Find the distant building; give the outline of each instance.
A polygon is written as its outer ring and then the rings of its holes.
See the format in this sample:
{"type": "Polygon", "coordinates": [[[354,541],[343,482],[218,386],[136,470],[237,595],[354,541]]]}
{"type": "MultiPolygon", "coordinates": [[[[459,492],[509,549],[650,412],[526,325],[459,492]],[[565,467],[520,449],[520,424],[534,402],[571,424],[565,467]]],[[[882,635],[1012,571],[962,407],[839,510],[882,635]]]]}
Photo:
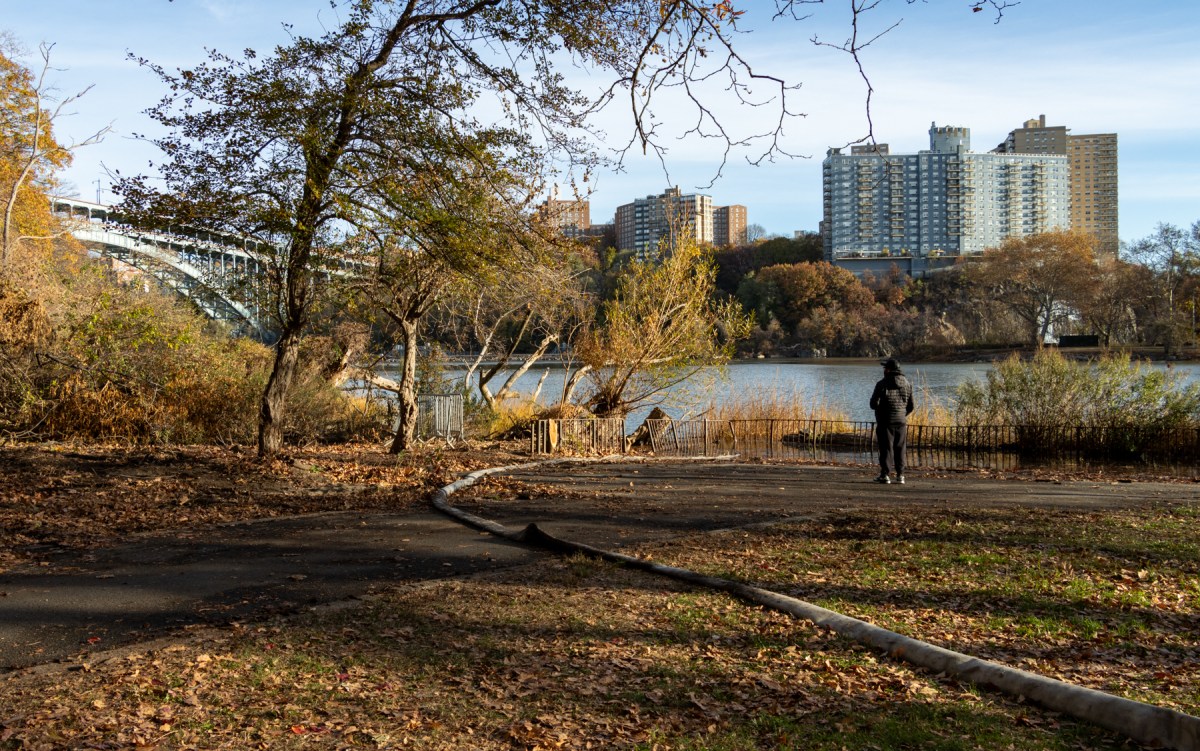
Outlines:
{"type": "Polygon", "coordinates": [[[616,208],[615,223],[619,250],[634,250],[639,258],[652,258],[658,253],[661,241],[665,241],[669,250],[681,237],[689,237],[701,243],[713,243],[713,205],[711,196],[696,194],[682,195],[678,187],[668,188],[663,194],[647,196],[616,208]]]}
{"type": "Polygon", "coordinates": [[[1071,228],[1088,233],[1096,239],[1098,252],[1116,257],[1119,245],[1118,198],[1118,156],[1117,133],[1072,135],[1065,126],[1047,126],[1045,114],[1037,119],[1026,120],[1022,128],[1011,131],[1006,139],[994,149],[993,153],[1059,154],[1067,156],[1070,170],[1071,228]]]}
{"type": "Polygon", "coordinates": [[[970,150],[970,129],[962,127],[939,127],[935,124],[929,129],[930,148],[915,154],[891,154],[886,144],[853,147],[849,155],[830,148],[823,163],[823,218],[820,227],[827,261],[858,271],[885,272],[894,264],[916,277],[958,256],[974,254],[1001,244],[1005,239],[1070,227],[1069,173],[1066,156],[1049,154],[1017,154],[975,153],[970,150]]]}
{"type": "Polygon", "coordinates": [[[590,203],[586,200],[570,200],[548,199],[539,209],[550,224],[560,230],[563,235],[569,237],[579,237],[587,235],[591,226],[590,215],[590,203]]]}
{"type": "Polygon", "coordinates": [[[744,245],[747,240],[747,210],[745,206],[739,205],[729,205],[713,209],[713,244],[717,246],[735,246],[744,245]]]}
{"type": "Polygon", "coordinates": [[[583,234],[584,237],[593,238],[601,238],[609,233],[615,233],[615,223],[611,223],[592,224],[583,234]]]}

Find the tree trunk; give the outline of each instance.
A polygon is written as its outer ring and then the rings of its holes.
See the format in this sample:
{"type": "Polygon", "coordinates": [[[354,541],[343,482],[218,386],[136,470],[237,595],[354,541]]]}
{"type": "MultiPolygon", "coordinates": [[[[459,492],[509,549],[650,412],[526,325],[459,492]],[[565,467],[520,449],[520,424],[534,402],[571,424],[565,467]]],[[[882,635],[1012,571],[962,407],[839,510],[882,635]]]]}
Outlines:
{"type": "Polygon", "coordinates": [[[417,325],[415,321],[403,320],[399,322],[404,348],[398,392],[398,420],[395,434],[390,450],[391,454],[398,454],[410,448],[415,439],[417,423],[416,376],[417,350],[417,325]]]}
{"type": "Polygon", "coordinates": [[[503,386],[495,395],[495,401],[502,401],[510,394],[517,380],[527,372],[535,363],[539,361],[551,344],[555,343],[558,339],[557,335],[551,334],[544,338],[537,350],[526,357],[523,362],[509,377],[503,386]]]}
{"type": "Polygon", "coordinates": [[[301,339],[299,330],[290,329],[284,332],[277,345],[274,365],[262,397],[260,412],[258,444],[258,454],[260,458],[269,458],[279,453],[283,443],[283,419],[287,394],[293,382],[299,358],[301,339]]]}
{"type": "Polygon", "coordinates": [[[529,309],[517,334],[513,339],[508,350],[497,358],[497,362],[485,373],[481,373],[479,380],[479,392],[491,410],[495,411],[498,406],[497,400],[507,389],[512,382],[511,378],[501,390],[501,394],[494,397],[488,387],[490,382],[507,364],[513,356],[529,325],[534,315],[533,311],[529,309]]]}
{"type": "Polygon", "coordinates": [[[570,403],[576,389],[583,378],[592,368],[590,365],[583,365],[572,373],[566,380],[564,384],[560,405],[564,405],[570,403]]]}
{"type": "Polygon", "coordinates": [[[547,379],[550,372],[549,369],[544,369],[535,388],[531,397],[532,402],[536,403],[540,397],[541,392],[544,384],[547,379]]]}

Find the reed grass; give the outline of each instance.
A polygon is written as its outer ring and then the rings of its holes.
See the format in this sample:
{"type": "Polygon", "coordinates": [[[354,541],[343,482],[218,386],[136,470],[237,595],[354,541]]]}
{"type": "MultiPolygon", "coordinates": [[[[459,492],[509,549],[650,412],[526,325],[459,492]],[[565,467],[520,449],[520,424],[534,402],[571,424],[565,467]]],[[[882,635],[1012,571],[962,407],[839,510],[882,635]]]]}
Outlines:
{"type": "Polygon", "coordinates": [[[914,384],[914,411],[909,417],[909,424],[913,426],[956,426],[952,406],[933,394],[924,378],[914,384]]]}
{"type": "MultiPolygon", "coordinates": [[[[727,421],[782,420],[846,422],[852,421],[844,408],[831,402],[822,394],[806,394],[775,386],[746,393],[720,403],[712,401],[702,415],[704,419],[727,421]]],[[[947,404],[932,394],[925,383],[914,384],[915,396],[915,408],[908,421],[913,425],[954,425],[953,412],[947,404]]]]}
{"type": "Polygon", "coordinates": [[[721,402],[712,401],[702,415],[703,419],[725,421],[786,420],[809,421],[851,421],[845,410],[829,402],[821,395],[804,394],[793,389],[786,391],[776,386],[742,394],[737,397],[721,402]]]}

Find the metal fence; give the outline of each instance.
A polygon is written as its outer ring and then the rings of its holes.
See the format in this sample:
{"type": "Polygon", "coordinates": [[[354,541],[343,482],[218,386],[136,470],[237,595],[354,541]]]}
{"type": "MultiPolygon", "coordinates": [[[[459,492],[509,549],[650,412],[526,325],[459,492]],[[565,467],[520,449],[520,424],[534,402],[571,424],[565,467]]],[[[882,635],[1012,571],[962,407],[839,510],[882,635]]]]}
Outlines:
{"type": "MultiPolygon", "coordinates": [[[[646,448],[658,456],[700,456],[730,454],[768,458],[810,458],[835,461],[873,461],[875,449],[874,422],[769,419],[755,420],[648,420],[632,437],[624,437],[622,420],[542,420],[535,424],[531,449],[534,454],[567,453],[614,453],[646,448]]],[[[971,466],[1006,468],[1034,460],[1056,460],[1074,462],[1109,460],[1185,464],[1200,460],[1200,428],[1141,429],[1116,427],[955,426],[911,425],[908,431],[909,460],[912,466],[943,468],[971,466]]]]}
{"type": "Polygon", "coordinates": [[[464,433],[463,408],[463,397],[461,393],[449,394],[420,394],[417,398],[417,436],[422,439],[438,438],[450,441],[462,438],[464,433]]]}
{"type": "Polygon", "coordinates": [[[538,420],[533,424],[531,434],[531,453],[536,455],[543,454],[568,453],[589,455],[623,453],[627,450],[623,418],[586,418],[582,419],[562,419],[538,420]]]}

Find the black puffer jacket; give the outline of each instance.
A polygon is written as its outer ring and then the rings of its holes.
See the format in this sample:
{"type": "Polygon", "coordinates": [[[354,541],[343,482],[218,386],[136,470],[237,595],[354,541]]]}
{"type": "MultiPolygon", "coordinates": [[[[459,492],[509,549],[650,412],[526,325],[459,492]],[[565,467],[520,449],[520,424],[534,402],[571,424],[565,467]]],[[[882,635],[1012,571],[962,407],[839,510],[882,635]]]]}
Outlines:
{"type": "Polygon", "coordinates": [[[906,424],[908,415],[914,410],[912,385],[904,375],[897,371],[885,372],[884,378],[877,382],[870,400],[870,407],[875,412],[877,423],[898,424],[906,424]]]}

